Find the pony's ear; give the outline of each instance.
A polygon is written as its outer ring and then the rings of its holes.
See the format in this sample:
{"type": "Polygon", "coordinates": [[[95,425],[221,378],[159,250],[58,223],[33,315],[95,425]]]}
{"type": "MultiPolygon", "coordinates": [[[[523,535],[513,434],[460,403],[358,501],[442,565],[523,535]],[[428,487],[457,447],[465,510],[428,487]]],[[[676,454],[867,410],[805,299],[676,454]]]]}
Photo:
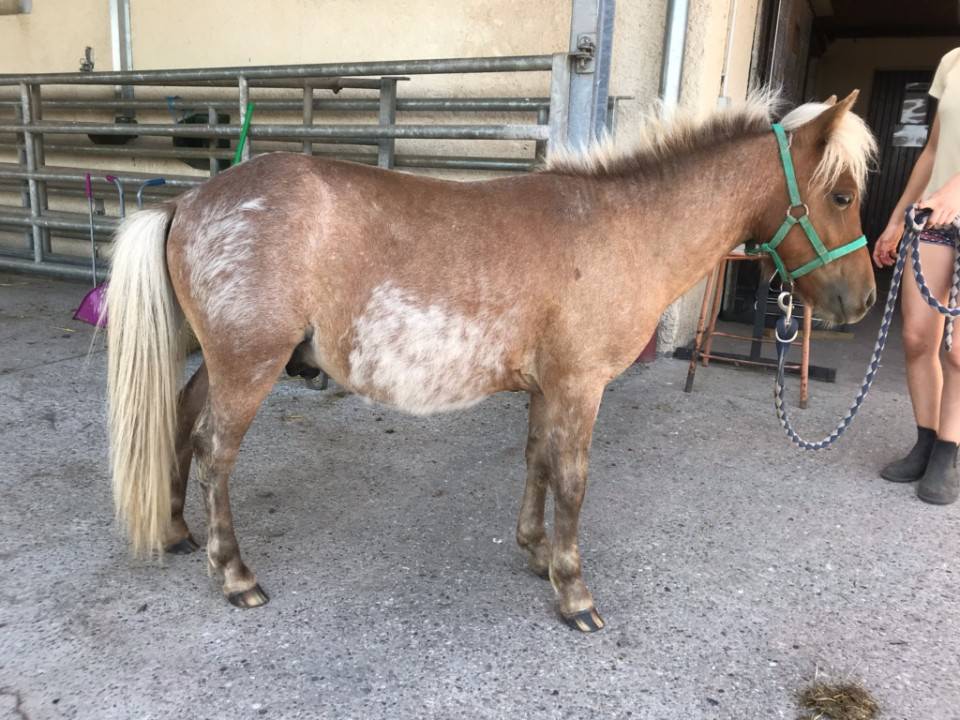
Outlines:
{"type": "Polygon", "coordinates": [[[828,108],[811,120],[798,128],[797,134],[805,140],[814,141],[825,141],[833,134],[845,115],[853,106],[859,94],[859,90],[855,90],[842,101],[831,104],[828,108]]]}
{"type": "Polygon", "coordinates": [[[828,106],[832,106],[836,104],[838,99],[836,95],[834,94],[830,96],[823,102],[828,106]]]}

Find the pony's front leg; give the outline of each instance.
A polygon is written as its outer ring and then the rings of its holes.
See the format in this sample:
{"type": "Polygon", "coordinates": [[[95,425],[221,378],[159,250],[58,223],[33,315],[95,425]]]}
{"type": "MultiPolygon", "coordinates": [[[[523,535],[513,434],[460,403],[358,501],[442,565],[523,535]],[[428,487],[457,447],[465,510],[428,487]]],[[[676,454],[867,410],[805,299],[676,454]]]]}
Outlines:
{"type": "Polygon", "coordinates": [[[595,608],[592,596],[582,577],[580,556],[578,546],[578,525],[581,506],[585,495],[589,452],[593,428],[603,391],[603,384],[591,385],[586,381],[580,383],[571,379],[560,392],[548,397],[547,424],[550,482],[555,504],[554,531],[548,576],[558,596],[560,615],[569,626],[584,632],[592,632],[603,628],[604,622],[595,608]]]}
{"type": "Polygon", "coordinates": [[[198,469],[198,478],[203,490],[208,522],[207,555],[210,573],[223,579],[223,592],[231,604],[245,609],[266,604],[269,598],[257,582],[255,575],[243,562],[234,530],[228,487],[228,483],[243,437],[254,417],[261,402],[267,395],[285,360],[285,356],[277,359],[276,367],[264,370],[256,378],[244,377],[243,373],[216,372],[211,366],[209,396],[193,431],[193,443],[198,469]]]}
{"type": "Polygon", "coordinates": [[[528,437],[526,449],[527,477],[516,532],[517,543],[528,552],[528,564],[534,573],[544,578],[548,578],[551,552],[544,525],[544,515],[547,486],[549,478],[549,455],[547,451],[547,435],[545,426],[546,406],[545,397],[540,393],[534,392],[530,394],[528,429],[528,437]]]}

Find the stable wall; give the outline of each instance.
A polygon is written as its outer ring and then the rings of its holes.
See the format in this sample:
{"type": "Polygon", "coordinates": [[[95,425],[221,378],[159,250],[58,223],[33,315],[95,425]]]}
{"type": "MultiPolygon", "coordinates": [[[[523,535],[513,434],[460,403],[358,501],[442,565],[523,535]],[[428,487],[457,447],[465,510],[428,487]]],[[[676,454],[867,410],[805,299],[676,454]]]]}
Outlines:
{"type": "Polygon", "coordinates": [[[960,37],[886,38],[838,39],[831,43],[822,57],[817,60],[813,86],[815,99],[822,99],[834,94],[841,98],[847,96],[853,89],[859,89],[861,93],[855,108],[861,115],[866,115],[869,106],[874,72],[879,71],[922,70],[935,69],[943,55],[960,44],[960,37]]]}

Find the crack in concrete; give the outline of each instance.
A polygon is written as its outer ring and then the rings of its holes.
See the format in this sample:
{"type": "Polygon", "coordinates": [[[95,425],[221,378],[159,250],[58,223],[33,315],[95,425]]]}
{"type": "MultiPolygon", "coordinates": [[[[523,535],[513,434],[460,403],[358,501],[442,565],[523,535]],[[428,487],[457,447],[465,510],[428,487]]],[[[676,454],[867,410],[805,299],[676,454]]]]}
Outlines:
{"type": "Polygon", "coordinates": [[[7,696],[13,698],[15,703],[13,710],[15,714],[24,720],[30,720],[29,716],[23,708],[23,699],[20,693],[17,691],[5,688],[0,688],[0,696],[7,696]]]}
{"type": "Polygon", "coordinates": [[[85,352],[51,361],[25,366],[4,369],[0,369],[0,377],[10,375],[27,370],[33,370],[81,358],[103,354],[107,351],[104,349],[91,352],[85,352]]]}

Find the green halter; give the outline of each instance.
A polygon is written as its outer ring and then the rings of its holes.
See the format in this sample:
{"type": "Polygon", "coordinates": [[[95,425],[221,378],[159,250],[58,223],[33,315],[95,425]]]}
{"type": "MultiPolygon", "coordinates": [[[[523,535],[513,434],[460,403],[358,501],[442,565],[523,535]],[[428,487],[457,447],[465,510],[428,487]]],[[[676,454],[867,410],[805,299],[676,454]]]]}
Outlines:
{"type": "Polygon", "coordinates": [[[784,283],[791,283],[796,279],[830,262],[846,255],[866,245],[867,241],[864,235],[842,246],[829,250],[824,245],[809,219],[809,208],[801,200],[786,133],[780,124],[775,123],[771,127],[777,139],[781,161],[785,175],[790,204],[784,221],[770,242],[747,248],[748,254],[766,253],[771,257],[784,283]],[[817,254],[816,258],[791,271],[787,269],[776,249],[786,237],[792,228],[799,224],[817,254]],[[803,211],[798,216],[793,213],[797,210],[803,211]]]}

